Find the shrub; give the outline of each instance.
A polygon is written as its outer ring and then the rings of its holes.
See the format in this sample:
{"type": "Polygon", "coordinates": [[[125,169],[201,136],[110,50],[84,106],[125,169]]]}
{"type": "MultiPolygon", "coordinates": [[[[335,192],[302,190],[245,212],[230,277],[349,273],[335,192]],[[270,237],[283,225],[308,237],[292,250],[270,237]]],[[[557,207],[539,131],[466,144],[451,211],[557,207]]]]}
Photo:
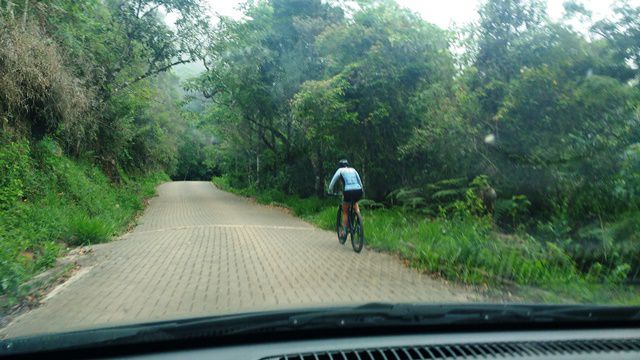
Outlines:
{"type": "MultiPolygon", "coordinates": [[[[510,281],[525,285],[567,281],[578,278],[574,262],[564,250],[552,243],[544,244],[529,236],[515,236],[499,235],[494,232],[490,217],[473,216],[483,213],[483,204],[471,189],[466,189],[463,199],[456,202],[445,218],[425,218],[420,212],[405,210],[405,206],[389,209],[379,208],[365,211],[363,215],[367,245],[372,248],[399,253],[408,259],[413,266],[422,270],[443,275],[449,278],[471,283],[510,281]]],[[[236,193],[253,196],[265,203],[277,200],[293,210],[296,215],[304,217],[324,229],[333,230],[335,226],[336,212],[336,200],[322,200],[316,197],[302,199],[294,196],[288,196],[273,190],[262,192],[251,189],[239,190],[229,186],[225,178],[214,178],[213,182],[219,186],[236,193]]]]}
{"type": "Polygon", "coordinates": [[[46,138],[32,146],[26,141],[18,139],[12,141],[5,136],[0,143],[0,164],[6,169],[18,169],[9,175],[0,177],[0,193],[7,195],[0,210],[0,295],[8,295],[10,303],[17,297],[20,284],[38,272],[55,264],[56,258],[60,253],[63,241],[70,245],[87,245],[106,241],[125,227],[143,206],[143,199],[154,194],[156,184],[167,179],[165,174],[160,173],[123,177],[127,180],[118,185],[111,183],[100,169],[93,165],[73,160],[65,156],[56,142],[46,138]],[[19,181],[7,181],[15,178],[19,181]]]}
{"type": "Polygon", "coordinates": [[[80,215],[72,219],[69,224],[69,234],[66,240],[68,244],[73,246],[94,244],[108,241],[113,232],[112,227],[107,224],[102,220],[97,218],[93,218],[85,215],[80,215]]]}
{"type": "Polygon", "coordinates": [[[3,245],[0,249],[0,294],[16,294],[20,285],[26,277],[25,268],[19,260],[20,254],[19,248],[16,243],[5,241],[7,239],[0,235],[0,239],[3,245]]]}
{"type": "MultiPolygon", "coordinates": [[[[597,301],[638,302],[637,294],[627,291],[620,285],[633,269],[625,263],[618,263],[612,268],[607,268],[597,262],[588,273],[581,273],[574,256],[567,246],[552,236],[552,241],[545,241],[524,233],[513,235],[497,233],[489,216],[474,217],[483,210],[477,196],[466,188],[463,200],[458,200],[440,217],[425,217],[424,213],[399,207],[369,209],[363,212],[366,244],[369,248],[401,254],[412,267],[457,281],[473,284],[505,284],[517,285],[523,296],[540,301],[558,302],[575,301],[592,302],[597,301]],[[538,291],[528,285],[544,289],[552,289],[552,292],[538,291]]],[[[298,215],[327,230],[334,231],[336,218],[336,201],[332,199],[326,200],[313,197],[302,199],[295,196],[285,196],[284,203],[298,215]]],[[[231,186],[225,177],[212,179],[217,186],[237,194],[272,199],[281,195],[270,190],[263,195],[254,188],[237,189],[231,186]]],[[[567,236],[569,229],[561,214],[552,223],[540,225],[541,233],[549,235],[567,236]]],[[[525,211],[528,207],[527,198],[510,199],[510,208],[525,211]]],[[[624,230],[635,235],[633,221],[629,219],[624,230]]]]}
{"type": "Polygon", "coordinates": [[[43,244],[39,254],[35,265],[37,269],[45,269],[50,267],[54,265],[59,254],[61,250],[61,245],[53,241],[48,241],[43,244]]]}
{"type": "Polygon", "coordinates": [[[459,216],[449,219],[413,219],[398,212],[388,211],[378,211],[365,216],[365,226],[368,244],[373,247],[398,252],[409,259],[413,266],[429,272],[438,273],[449,278],[471,283],[511,281],[522,285],[543,284],[549,281],[566,281],[576,276],[575,266],[567,254],[551,244],[545,246],[532,238],[501,235],[494,233],[489,219],[459,216]]]}
{"type": "Polygon", "coordinates": [[[73,76],[65,67],[58,46],[35,26],[28,24],[17,24],[12,21],[5,21],[0,28],[0,89],[0,112],[6,114],[10,126],[26,134],[32,134],[39,138],[47,134],[60,130],[70,144],[81,143],[89,137],[94,125],[90,118],[86,117],[92,97],[91,90],[82,85],[81,80],[73,76]]]}
{"type": "Polygon", "coordinates": [[[11,206],[16,201],[21,200],[25,193],[26,188],[25,183],[29,176],[29,172],[31,169],[31,164],[29,156],[29,148],[27,140],[12,141],[3,133],[0,137],[0,174],[3,174],[0,178],[0,209],[5,209],[11,206]]]}

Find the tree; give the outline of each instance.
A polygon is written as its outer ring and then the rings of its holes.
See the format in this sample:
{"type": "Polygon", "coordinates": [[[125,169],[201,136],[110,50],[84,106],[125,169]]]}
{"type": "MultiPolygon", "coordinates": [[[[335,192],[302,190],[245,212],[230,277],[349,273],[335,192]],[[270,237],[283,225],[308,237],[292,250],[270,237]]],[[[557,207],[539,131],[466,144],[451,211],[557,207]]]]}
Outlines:
{"type": "Polygon", "coordinates": [[[162,168],[170,172],[175,165],[176,147],[173,131],[178,128],[171,123],[180,117],[174,100],[176,83],[165,75],[174,65],[199,59],[208,28],[208,22],[198,0],[89,0],[80,2],[69,0],[44,1],[40,0],[19,0],[0,7],[0,32],[7,52],[0,61],[0,72],[9,71],[14,75],[3,77],[0,92],[7,95],[0,108],[7,111],[11,127],[25,129],[35,138],[54,135],[71,155],[88,157],[98,162],[114,178],[119,174],[118,166],[131,171],[145,171],[162,168]],[[165,20],[165,13],[172,13],[177,20],[170,27],[165,20]]]}
{"type": "Polygon", "coordinates": [[[334,166],[338,157],[343,156],[342,151],[351,154],[357,153],[358,148],[352,146],[350,136],[354,133],[349,129],[357,126],[357,114],[349,112],[348,105],[344,100],[345,87],[349,85],[340,75],[326,80],[314,81],[308,81],[304,83],[300,91],[295,95],[292,107],[297,130],[304,134],[303,145],[305,154],[310,160],[313,170],[306,179],[308,184],[314,184],[313,192],[320,196],[324,195],[326,179],[331,176],[329,172],[334,166]]]}
{"type": "Polygon", "coordinates": [[[368,195],[379,200],[407,180],[415,167],[399,161],[401,155],[398,150],[412,134],[412,129],[420,124],[423,119],[410,113],[410,101],[418,91],[427,91],[436,86],[450,87],[453,79],[454,69],[452,56],[448,50],[449,39],[446,33],[394,4],[386,2],[375,2],[354,15],[353,22],[331,29],[319,37],[319,44],[328,64],[327,69],[330,75],[336,73],[349,85],[344,87],[343,101],[347,104],[348,112],[356,115],[356,123],[345,130],[347,141],[338,147],[343,153],[351,155],[355,164],[360,168],[368,188],[368,195]],[[388,172],[393,167],[394,173],[388,172]]]}
{"type": "Polygon", "coordinates": [[[593,25],[592,31],[606,39],[612,46],[617,58],[621,62],[630,62],[633,66],[628,70],[633,70],[629,77],[637,76],[637,72],[640,65],[640,6],[634,6],[628,1],[618,1],[614,9],[615,17],[612,19],[604,19],[593,25]]]}
{"type": "Polygon", "coordinates": [[[512,57],[514,48],[523,42],[527,42],[528,37],[536,32],[534,31],[544,25],[546,14],[544,4],[541,0],[487,0],[480,8],[479,12],[480,20],[476,31],[477,43],[477,52],[475,64],[479,71],[479,75],[483,78],[485,82],[495,80],[508,82],[519,70],[520,64],[512,57]]]}
{"type": "Polygon", "coordinates": [[[308,1],[282,0],[269,3],[257,3],[247,8],[246,13],[251,21],[238,21],[223,19],[218,27],[216,37],[208,51],[205,63],[207,70],[199,79],[191,83],[190,89],[198,89],[207,97],[212,99],[218,108],[227,108],[227,112],[240,115],[238,122],[225,124],[236,128],[234,132],[242,131],[245,136],[240,143],[246,145],[241,153],[246,154],[245,160],[253,162],[253,169],[260,167],[273,176],[263,178],[277,183],[282,187],[291,187],[279,174],[282,163],[286,166],[297,166],[300,136],[294,133],[294,124],[290,106],[294,96],[304,81],[321,77],[321,59],[316,53],[314,44],[316,35],[333,23],[342,19],[342,11],[320,1],[308,1]]]}
{"type": "Polygon", "coordinates": [[[637,139],[629,129],[634,127],[635,119],[630,101],[632,97],[631,90],[614,79],[595,76],[576,82],[549,68],[526,69],[522,77],[510,83],[507,97],[498,114],[498,119],[502,124],[496,153],[502,165],[502,184],[510,187],[509,192],[519,192],[525,194],[540,211],[549,210],[550,200],[557,196],[569,198],[573,216],[571,221],[588,221],[597,216],[617,213],[619,209],[614,207],[612,182],[619,169],[622,152],[637,139]]]}

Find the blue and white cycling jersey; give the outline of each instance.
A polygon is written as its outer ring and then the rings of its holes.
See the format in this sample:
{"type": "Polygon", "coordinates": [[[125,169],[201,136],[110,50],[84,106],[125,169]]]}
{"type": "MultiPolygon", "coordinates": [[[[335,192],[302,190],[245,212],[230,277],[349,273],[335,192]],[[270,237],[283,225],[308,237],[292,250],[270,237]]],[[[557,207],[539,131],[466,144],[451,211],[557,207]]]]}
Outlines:
{"type": "Polygon", "coordinates": [[[362,183],[360,177],[358,173],[355,169],[348,167],[339,168],[334,175],[329,186],[329,191],[334,193],[334,188],[341,177],[343,179],[344,187],[344,191],[359,190],[363,189],[362,183]]]}

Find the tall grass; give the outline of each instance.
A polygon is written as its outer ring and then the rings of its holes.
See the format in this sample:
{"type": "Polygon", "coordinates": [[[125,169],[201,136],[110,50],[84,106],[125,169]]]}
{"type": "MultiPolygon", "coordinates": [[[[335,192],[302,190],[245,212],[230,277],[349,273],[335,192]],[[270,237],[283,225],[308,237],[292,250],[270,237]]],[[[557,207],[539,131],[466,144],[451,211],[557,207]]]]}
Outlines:
{"type": "MultiPolygon", "coordinates": [[[[553,302],[595,302],[640,303],[640,296],[633,288],[622,286],[620,280],[607,277],[595,277],[580,272],[573,259],[561,248],[553,243],[540,241],[527,234],[509,235],[499,233],[488,218],[470,216],[428,217],[397,208],[363,209],[366,246],[371,249],[398,254],[404,258],[410,266],[428,273],[458,282],[475,285],[497,287],[518,293],[526,300],[553,302]]],[[[337,201],[314,198],[301,199],[272,190],[260,191],[253,188],[237,189],[232,187],[226,179],[217,177],[212,180],[215,186],[240,195],[254,197],[257,202],[265,204],[278,204],[289,208],[297,215],[327,230],[334,230],[337,201]]]]}
{"type": "Polygon", "coordinates": [[[57,256],[70,246],[92,244],[107,241],[124,229],[143,207],[143,199],[153,195],[156,184],[169,179],[164,173],[158,173],[127,178],[119,185],[112,184],[96,165],[70,159],[63,155],[57,144],[51,140],[44,140],[34,145],[19,139],[0,138],[0,235],[0,294],[10,303],[18,297],[20,285],[36,273],[53,265],[57,256]]]}

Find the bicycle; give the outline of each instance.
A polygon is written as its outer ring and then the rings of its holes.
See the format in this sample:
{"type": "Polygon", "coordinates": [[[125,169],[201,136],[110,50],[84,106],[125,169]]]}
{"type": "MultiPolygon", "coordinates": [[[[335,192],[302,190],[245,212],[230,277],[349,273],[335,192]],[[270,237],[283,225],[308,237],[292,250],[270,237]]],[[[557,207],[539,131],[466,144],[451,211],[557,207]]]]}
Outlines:
{"type": "Polygon", "coordinates": [[[360,253],[364,246],[364,232],[362,219],[361,215],[355,212],[354,206],[354,202],[349,202],[347,222],[347,227],[350,234],[345,233],[344,237],[339,236],[342,225],[342,204],[339,204],[338,208],[336,226],[337,233],[340,244],[344,245],[348,236],[351,235],[351,242],[354,252],[360,253]]]}

